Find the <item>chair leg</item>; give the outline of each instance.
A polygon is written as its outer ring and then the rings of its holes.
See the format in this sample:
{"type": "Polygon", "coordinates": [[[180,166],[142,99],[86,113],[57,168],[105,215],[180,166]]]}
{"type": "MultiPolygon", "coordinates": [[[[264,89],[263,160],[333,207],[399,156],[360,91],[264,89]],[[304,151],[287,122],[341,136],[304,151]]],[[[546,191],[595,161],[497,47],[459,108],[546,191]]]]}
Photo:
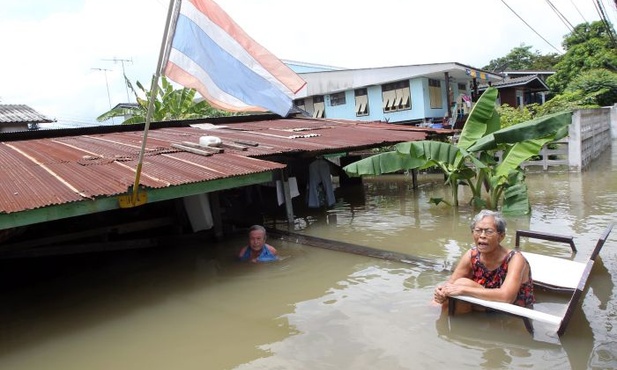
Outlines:
{"type": "Polygon", "coordinates": [[[524,322],[526,328],[529,333],[532,334],[534,333],[534,330],[532,322],[529,318],[523,317],[525,318],[522,318],[524,322]]]}

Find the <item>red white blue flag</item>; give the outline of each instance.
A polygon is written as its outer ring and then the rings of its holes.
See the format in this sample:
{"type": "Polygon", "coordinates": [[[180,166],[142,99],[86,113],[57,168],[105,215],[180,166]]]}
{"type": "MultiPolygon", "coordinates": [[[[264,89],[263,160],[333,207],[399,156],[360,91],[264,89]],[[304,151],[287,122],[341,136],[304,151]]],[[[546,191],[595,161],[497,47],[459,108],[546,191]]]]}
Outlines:
{"type": "Polygon", "coordinates": [[[196,89],[212,106],[225,110],[249,112],[262,111],[270,111],[285,117],[289,112],[295,94],[307,83],[281,61],[245,33],[213,0],[184,0],[181,5],[165,70],[167,77],[183,86],[196,89]]]}

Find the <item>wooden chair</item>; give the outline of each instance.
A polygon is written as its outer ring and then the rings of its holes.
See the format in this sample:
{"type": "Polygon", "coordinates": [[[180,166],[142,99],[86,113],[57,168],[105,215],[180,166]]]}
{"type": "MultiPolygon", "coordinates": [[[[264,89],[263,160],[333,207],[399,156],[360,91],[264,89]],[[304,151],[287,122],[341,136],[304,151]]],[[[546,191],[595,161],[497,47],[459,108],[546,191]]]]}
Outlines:
{"type": "MultiPolygon", "coordinates": [[[[532,333],[533,329],[531,320],[557,325],[557,336],[562,336],[579,301],[586,287],[589,276],[595,260],[606,241],[614,225],[610,223],[598,240],[590,258],[585,262],[578,262],[562,258],[521,251],[530,264],[535,287],[555,292],[567,293],[571,295],[568,305],[562,315],[555,315],[534,310],[507,303],[484,300],[468,296],[460,296],[449,298],[449,314],[453,316],[456,300],[460,300],[495,310],[518,316],[524,320],[526,328],[532,333]]],[[[516,230],[515,248],[519,249],[520,237],[525,237],[570,244],[573,254],[577,252],[573,237],[527,230],[516,230]]]]}

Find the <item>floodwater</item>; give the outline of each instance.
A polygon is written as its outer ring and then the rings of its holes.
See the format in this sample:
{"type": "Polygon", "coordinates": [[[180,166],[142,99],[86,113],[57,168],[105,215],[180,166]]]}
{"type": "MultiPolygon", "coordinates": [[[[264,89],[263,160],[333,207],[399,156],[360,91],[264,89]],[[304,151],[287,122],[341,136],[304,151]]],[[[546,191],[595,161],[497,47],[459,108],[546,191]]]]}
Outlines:
{"type": "MultiPolygon", "coordinates": [[[[550,326],[535,325],[535,335],[527,334],[520,319],[479,313],[449,317],[430,304],[434,286],[446,279],[448,272],[472,243],[468,224],[474,212],[464,206],[459,209],[428,204],[429,197],[450,196],[441,184],[442,176],[421,175],[421,187],[414,191],[407,176],[394,176],[365,182],[362,200],[355,194],[341,194],[336,207],[296,219],[296,232],[414,255],[434,263],[417,264],[387,261],[269,239],[284,258],[272,264],[245,264],[234,261],[233,254],[246,242],[243,235],[219,243],[199,244],[184,242],[169,248],[103,254],[0,262],[0,369],[388,369],[503,368],[605,369],[617,367],[617,231],[612,232],[592,272],[589,286],[563,337],[557,337],[550,326]]],[[[533,209],[530,216],[509,217],[506,245],[513,246],[516,228],[574,235],[579,252],[572,258],[585,261],[608,222],[617,220],[617,149],[607,151],[584,173],[553,172],[528,174],[533,209]]],[[[522,245],[526,250],[570,258],[569,246],[529,240],[522,245]]],[[[538,294],[539,305],[550,312],[562,310],[568,297],[538,294]]]]}

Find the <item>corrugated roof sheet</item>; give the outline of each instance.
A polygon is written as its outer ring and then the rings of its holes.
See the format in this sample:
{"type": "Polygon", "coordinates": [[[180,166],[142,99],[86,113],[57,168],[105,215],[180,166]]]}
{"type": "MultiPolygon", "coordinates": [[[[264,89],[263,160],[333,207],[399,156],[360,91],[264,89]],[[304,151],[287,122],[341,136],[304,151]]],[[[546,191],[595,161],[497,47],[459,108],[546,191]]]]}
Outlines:
{"type": "Polygon", "coordinates": [[[39,113],[30,107],[26,105],[4,105],[0,104],[0,123],[48,123],[54,121],[39,113]]]}
{"type": "MultiPolygon", "coordinates": [[[[206,124],[195,127],[171,127],[149,130],[141,178],[141,186],[156,189],[245,175],[267,172],[283,168],[283,164],[265,160],[264,156],[297,153],[320,153],[350,151],[400,142],[424,139],[426,134],[414,128],[385,124],[367,124],[306,119],[282,119],[276,120],[216,126],[206,124]],[[176,148],[174,144],[198,144],[201,136],[217,136],[222,140],[224,152],[207,156],[196,154],[176,148]]],[[[119,132],[0,142],[0,213],[10,213],[126,193],[133,184],[143,135],[143,131],[124,131],[119,132]]]]}

